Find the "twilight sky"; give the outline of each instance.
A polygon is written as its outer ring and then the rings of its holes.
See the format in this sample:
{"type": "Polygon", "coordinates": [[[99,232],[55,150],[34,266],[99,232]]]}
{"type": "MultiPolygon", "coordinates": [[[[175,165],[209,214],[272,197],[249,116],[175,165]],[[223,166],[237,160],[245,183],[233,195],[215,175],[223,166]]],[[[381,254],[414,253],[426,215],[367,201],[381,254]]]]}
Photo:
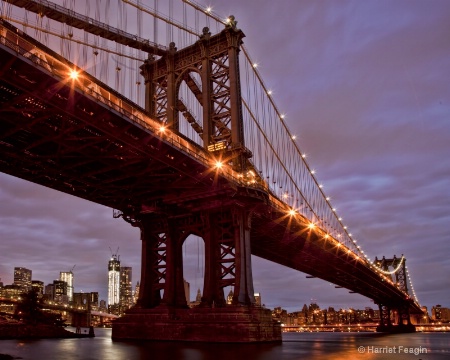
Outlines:
{"type": "MultiPolygon", "coordinates": [[[[296,134],[300,149],[308,155],[308,161],[349,229],[370,258],[404,254],[419,302],[429,307],[439,304],[450,308],[450,1],[416,0],[317,1],[215,0],[209,2],[215,12],[224,16],[233,14],[246,35],[244,44],[255,61],[281,112],[286,113],[286,121],[292,133],[296,134]]],[[[12,283],[13,267],[20,266],[32,269],[34,279],[48,283],[59,277],[59,271],[68,271],[75,265],[75,291],[100,291],[100,298],[106,300],[107,278],[107,263],[111,255],[109,247],[115,252],[118,246],[123,266],[133,266],[133,284],[140,279],[140,247],[139,232],[120,219],[113,219],[110,209],[0,173],[0,278],[6,284],[12,283]]],[[[298,310],[313,300],[321,306],[340,308],[374,306],[368,299],[318,279],[306,279],[305,274],[253,257],[254,290],[261,293],[263,303],[270,308],[280,306],[290,311],[298,310]]],[[[186,251],[193,294],[199,286],[198,273],[197,240],[190,240],[186,251]]]]}

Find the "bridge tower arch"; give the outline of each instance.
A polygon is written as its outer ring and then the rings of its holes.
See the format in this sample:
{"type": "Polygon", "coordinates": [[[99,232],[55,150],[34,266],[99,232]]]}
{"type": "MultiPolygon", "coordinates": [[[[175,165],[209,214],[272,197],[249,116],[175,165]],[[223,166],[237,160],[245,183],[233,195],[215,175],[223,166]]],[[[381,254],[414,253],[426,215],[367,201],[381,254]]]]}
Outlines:
{"type": "MultiPolygon", "coordinates": [[[[415,332],[415,326],[411,323],[410,304],[413,300],[407,297],[404,301],[397,303],[390,303],[382,301],[378,303],[380,315],[380,322],[377,331],[382,332],[415,332]]],[[[408,289],[406,267],[406,258],[402,255],[400,259],[394,255],[393,258],[387,258],[383,257],[382,259],[375,258],[374,264],[393,280],[397,287],[399,289],[408,295],[408,289]]]]}
{"type": "Polygon", "coordinates": [[[204,27],[202,35],[196,43],[188,47],[178,50],[174,43],[170,44],[167,54],[159,58],[151,54],[141,67],[141,73],[145,80],[145,107],[149,115],[174,131],[178,131],[182,115],[192,122],[192,117],[183,99],[179,97],[179,84],[184,80],[202,107],[202,118],[201,123],[193,124],[201,134],[205,150],[219,148],[228,152],[231,166],[238,171],[243,171],[246,167],[246,159],[251,157],[251,152],[245,147],[241,97],[239,62],[239,51],[242,40],[245,35],[233,25],[229,25],[219,34],[211,35],[208,28],[204,27]],[[193,71],[200,74],[201,82],[200,84],[190,75],[193,71]]]}

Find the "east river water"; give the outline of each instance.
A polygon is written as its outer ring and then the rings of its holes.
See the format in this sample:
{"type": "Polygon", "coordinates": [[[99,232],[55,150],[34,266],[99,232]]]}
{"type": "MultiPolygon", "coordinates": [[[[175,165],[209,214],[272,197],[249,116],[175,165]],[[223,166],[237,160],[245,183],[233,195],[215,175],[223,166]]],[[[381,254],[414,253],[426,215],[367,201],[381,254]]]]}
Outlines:
{"type": "Polygon", "coordinates": [[[285,360],[310,359],[314,360],[331,359],[381,360],[390,359],[396,360],[427,359],[450,359],[450,333],[421,333],[388,335],[373,333],[283,333],[283,343],[277,344],[231,344],[168,342],[119,342],[111,340],[111,329],[95,329],[96,337],[79,339],[8,340],[0,340],[0,354],[6,354],[26,360],[65,360],[114,360],[154,359],[159,360],[232,360],[236,359],[251,360],[285,360]]]}

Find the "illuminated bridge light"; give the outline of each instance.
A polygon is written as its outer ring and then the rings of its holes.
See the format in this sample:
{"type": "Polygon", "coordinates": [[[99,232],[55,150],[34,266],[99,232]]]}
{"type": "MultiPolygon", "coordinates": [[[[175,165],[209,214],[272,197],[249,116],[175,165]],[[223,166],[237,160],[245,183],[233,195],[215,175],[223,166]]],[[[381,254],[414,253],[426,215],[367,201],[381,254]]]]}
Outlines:
{"type": "Polygon", "coordinates": [[[317,172],[315,170],[311,170],[311,174],[313,175],[317,172]]]}
{"type": "Polygon", "coordinates": [[[161,127],[160,125],[159,132],[161,133],[165,133],[166,129],[166,127],[162,125],[161,127]]]}
{"type": "Polygon", "coordinates": [[[296,212],[294,209],[290,209],[288,213],[289,213],[290,216],[294,216],[296,213],[296,212]]]}
{"type": "Polygon", "coordinates": [[[301,154],[302,158],[306,158],[306,154],[302,154],[302,156],[301,154]]]}
{"type": "Polygon", "coordinates": [[[215,166],[215,168],[220,169],[222,169],[224,165],[221,161],[216,161],[215,166]]]}
{"type": "Polygon", "coordinates": [[[268,90],[267,93],[268,95],[272,95],[273,91],[272,90],[268,90]]]}
{"type": "Polygon", "coordinates": [[[285,114],[281,114],[280,117],[282,119],[286,118],[285,117],[285,114]]]}
{"type": "Polygon", "coordinates": [[[296,135],[292,135],[291,139],[292,137],[292,140],[296,140],[297,136],[296,135]]]}
{"type": "Polygon", "coordinates": [[[254,63],[252,64],[253,68],[257,68],[258,66],[258,64],[256,63],[254,63]]]}
{"type": "Polygon", "coordinates": [[[307,226],[311,229],[313,229],[315,226],[315,224],[313,223],[311,223],[307,226]]]}
{"type": "Polygon", "coordinates": [[[69,75],[72,80],[76,80],[78,78],[79,74],[76,70],[72,69],[69,74],[69,75]]]}

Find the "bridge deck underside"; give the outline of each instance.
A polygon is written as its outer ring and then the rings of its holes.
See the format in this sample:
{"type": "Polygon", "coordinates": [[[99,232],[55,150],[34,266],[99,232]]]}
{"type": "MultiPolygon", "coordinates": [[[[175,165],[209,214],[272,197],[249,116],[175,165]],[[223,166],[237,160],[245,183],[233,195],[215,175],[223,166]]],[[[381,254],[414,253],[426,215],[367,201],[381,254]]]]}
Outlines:
{"type": "Polygon", "coordinates": [[[110,207],[125,211],[131,206],[151,205],[164,197],[165,201],[176,203],[181,195],[192,198],[209,196],[222,191],[220,181],[214,178],[206,166],[188,154],[179,151],[167,141],[135,123],[126,116],[92,97],[72,88],[69,81],[62,81],[48,73],[37,70],[33,64],[18,58],[8,51],[1,51],[0,75],[0,171],[110,207]]]}
{"type": "MultiPolygon", "coordinates": [[[[162,204],[172,217],[213,207],[215,202],[235,202],[236,185],[221,176],[217,177],[212,169],[197,159],[195,154],[181,151],[159,135],[134,122],[127,116],[90,95],[74,89],[70,83],[36,67],[32,62],[18,56],[0,44],[0,171],[39,184],[125,212],[133,208],[139,210],[162,204]]],[[[394,286],[384,283],[375,272],[349,255],[345,250],[307,230],[306,223],[291,224],[281,210],[261,199],[248,201],[248,205],[255,209],[252,224],[251,246],[252,254],[323,279],[381,302],[395,304],[403,299],[402,293],[394,286]]]]}

